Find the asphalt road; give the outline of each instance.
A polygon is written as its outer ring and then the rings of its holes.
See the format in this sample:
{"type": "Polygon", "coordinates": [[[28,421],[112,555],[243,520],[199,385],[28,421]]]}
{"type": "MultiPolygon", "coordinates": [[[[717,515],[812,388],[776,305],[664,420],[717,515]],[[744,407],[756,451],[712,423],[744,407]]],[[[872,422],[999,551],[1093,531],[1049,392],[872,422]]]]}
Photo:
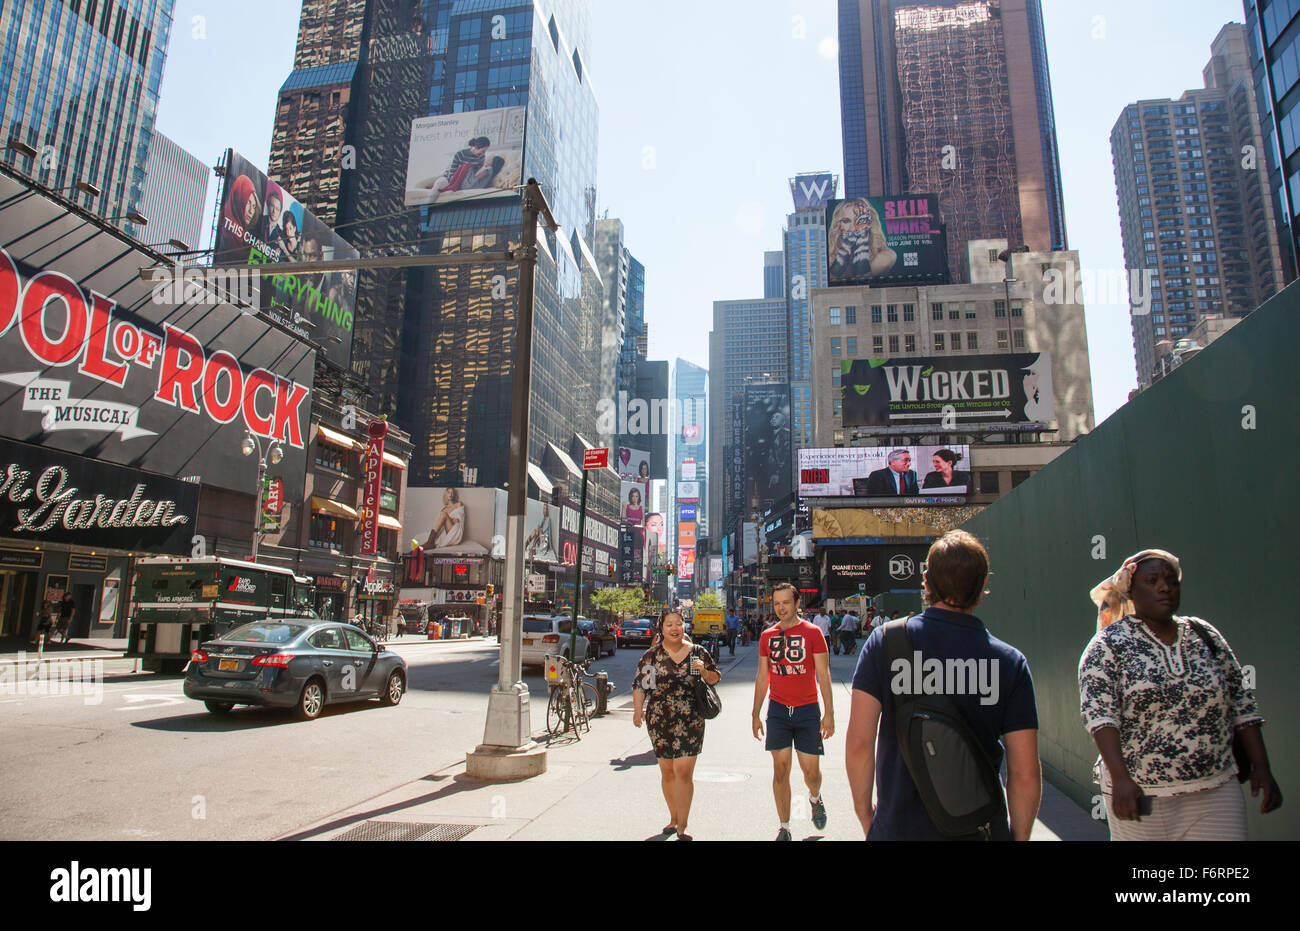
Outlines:
{"type": "MultiPolygon", "coordinates": [[[[487,641],[430,645],[413,639],[395,647],[408,661],[408,691],[398,707],[383,708],[376,701],[328,707],[315,722],[297,722],[288,713],[240,707],[227,716],[215,716],[182,694],[182,678],[130,673],[129,662],[104,662],[101,695],[32,695],[9,679],[0,693],[0,776],[7,788],[0,800],[0,839],[262,839],[280,836],[342,808],[425,777],[460,760],[482,740],[488,693],[498,677],[498,645],[487,641]]],[[[593,671],[606,670],[616,686],[612,705],[628,703],[633,670],[642,649],[627,648],[593,665],[593,671]]],[[[538,669],[524,669],[531,693],[531,725],[535,735],[544,731],[547,690],[538,669]]]]}

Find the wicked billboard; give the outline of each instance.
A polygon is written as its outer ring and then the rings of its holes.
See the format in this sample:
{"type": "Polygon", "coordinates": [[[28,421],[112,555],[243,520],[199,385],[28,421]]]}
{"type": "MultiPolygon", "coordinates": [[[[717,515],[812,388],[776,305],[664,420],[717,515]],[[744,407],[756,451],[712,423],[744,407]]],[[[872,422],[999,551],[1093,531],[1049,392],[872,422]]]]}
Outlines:
{"type": "Polygon", "coordinates": [[[199,485],[2,438],[0,438],[0,536],[38,543],[61,543],[158,554],[190,555],[200,494],[199,485]]]}
{"type": "Polygon", "coordinates": [[[842,362],[843,426],[918,426],[947,424],[952,429],[975,424],[1047,424],[1055,418],[1051,359],[1047,353],[1027,353],[856,360],[842,362]]]}
{"type": "Polygon", "coordinates": [[[946,242],[937,196],[928,194],[902,196],[829,200],[826,204],[828,285],[885,285],[907,282],[945,283],[948,278],[946,242]]]}
{"type": "MultiPolygon", "coordinates": [[[[226,180],[217,229],[215,264],[273,265],[277,263],[324,261],[358,258],[359,253],[282,188],[232,149],[227,155],[226,180]]],[[[256,306],[299,335],[319,343],[327,360],[345,370],[350,364],[357,275],[354,271],[278,276],[269,268],[261,277],[256,306]]]]}
{"type": "Polygon", "coordinates": [[[6,244],[0,250],[0,432],[19,441],[252,494],[257,466],[241,453],[245,432],[281,441],[285,457],[270,473],[282,479],[287,500],[302,500],[315,350],[261,318],[220,302],[176,304],[139,276],[155,259],[85,214],[33,192],[21,181],[0,173],[0,228],[6,229],[6,244]]]}

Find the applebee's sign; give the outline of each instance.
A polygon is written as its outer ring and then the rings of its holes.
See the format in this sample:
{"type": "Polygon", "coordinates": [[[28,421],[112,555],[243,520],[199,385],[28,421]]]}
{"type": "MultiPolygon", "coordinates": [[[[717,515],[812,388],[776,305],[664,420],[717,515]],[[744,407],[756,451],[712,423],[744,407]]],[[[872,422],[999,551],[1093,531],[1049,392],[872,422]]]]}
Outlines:
{"type": "Polygon", "coordinates": [[[362,518],[362,553],[366,555],[375,555],[378,549],[379,513],[383,459],[383,446],[388,427],[384,418],[371,422],[368,429],[368,441],[364,460],[362,518]]]}

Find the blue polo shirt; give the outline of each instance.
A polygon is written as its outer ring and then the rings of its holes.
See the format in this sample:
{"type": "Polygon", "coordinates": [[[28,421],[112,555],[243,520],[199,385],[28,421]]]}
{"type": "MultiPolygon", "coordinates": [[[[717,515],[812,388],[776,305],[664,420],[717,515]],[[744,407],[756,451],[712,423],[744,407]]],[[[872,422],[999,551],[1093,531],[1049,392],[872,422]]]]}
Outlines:
{"type": "MultiPolygon", "coordinates": [[[[996,767],[1001,771],[1004,755],[1001,734],[1038,727],[1032,677],[1023,653],[992,636],[977,617],[931,607],[906,622],[914,651],[920,651],[924,660],[971,659],[997,662],[996,667],[984,664],[988,697],[996,680],[996,702],[983,705],[977,689],[952,696],[973,732],[996,767]]],[[[852,686],[873,696],[882,704],[875,768],[877,807],[868,840],[953,840],[934,828],[899,750],[890,673],[887,668],[883,625],[871,632],[860,655],[852,686]]],[[[994,839],[1011,839],[1008,824],[1003,831],[995,830],[994,839]]]]}

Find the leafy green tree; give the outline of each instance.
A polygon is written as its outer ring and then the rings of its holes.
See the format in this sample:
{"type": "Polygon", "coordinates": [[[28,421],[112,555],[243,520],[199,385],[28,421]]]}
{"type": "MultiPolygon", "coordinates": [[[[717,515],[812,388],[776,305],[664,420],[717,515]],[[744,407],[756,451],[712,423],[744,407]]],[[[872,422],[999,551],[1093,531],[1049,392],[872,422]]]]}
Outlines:
{"type": "Polygon", "coordinates": [[[696,607],[713,608],[718,608],[722,606],[720,594],[715,591],[707,591],[699,594],[695,601],[696,607]]]}

